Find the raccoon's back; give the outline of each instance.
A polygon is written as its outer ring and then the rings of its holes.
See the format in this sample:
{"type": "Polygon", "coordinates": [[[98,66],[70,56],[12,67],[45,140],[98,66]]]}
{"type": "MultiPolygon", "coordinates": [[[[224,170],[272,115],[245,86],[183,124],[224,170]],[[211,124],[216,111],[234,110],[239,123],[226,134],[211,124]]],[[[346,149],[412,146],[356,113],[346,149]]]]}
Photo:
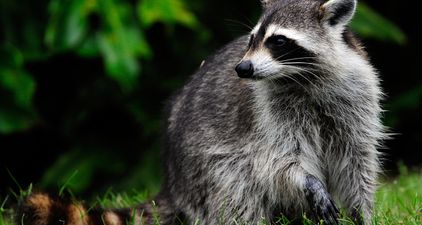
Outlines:
{"type": "Polygon", "coordinates": [[[167,130],[170,137],[170,142],[174,141],[192,146],[205,145],[218,141],[229,142],[233,139],[237,139],[239,135],[245,134],[250,131],[252,124],[253,111],[251,110],[253,101],[252,90],[248,84],[248,80],[240,79],[235,72],[235,68],[237,64],[242,58],[245,53],[248,40],[248,36],[244,36],[225,46],[212,56],[205,60],[203,64],[185,85],[172,99],[170,103],[167,130]],[[203,142],[207,139],[207,143],[203,142]]]}

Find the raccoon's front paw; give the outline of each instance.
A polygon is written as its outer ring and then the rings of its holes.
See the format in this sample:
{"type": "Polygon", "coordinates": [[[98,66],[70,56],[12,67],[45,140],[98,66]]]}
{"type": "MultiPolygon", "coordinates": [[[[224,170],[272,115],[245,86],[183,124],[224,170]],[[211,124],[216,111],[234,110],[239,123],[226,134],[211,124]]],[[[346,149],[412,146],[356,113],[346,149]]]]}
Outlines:
{"type": "Polygon", "coordinates": [[[306,183],[305,194],[307,198],[309,206],[311,207],[312,212],[315,219],[324,221],[324,224],[333,225],[338,225],[338,219],[339,211],[331,197],[322,184],[316,177],[312,176],[307,176],[306,183]]]}
{"type": "Polygon", "coordinates": [[[315,205],[313,210],[315,215],[314,216],[319,220],[323,220],[325,225],[326,224],[335,225],[339,224],[338,219],[339,211],[335,204],[329,196],[328,197],[324,197],[318,201],[318,200],[314,201],[315,205]]]}

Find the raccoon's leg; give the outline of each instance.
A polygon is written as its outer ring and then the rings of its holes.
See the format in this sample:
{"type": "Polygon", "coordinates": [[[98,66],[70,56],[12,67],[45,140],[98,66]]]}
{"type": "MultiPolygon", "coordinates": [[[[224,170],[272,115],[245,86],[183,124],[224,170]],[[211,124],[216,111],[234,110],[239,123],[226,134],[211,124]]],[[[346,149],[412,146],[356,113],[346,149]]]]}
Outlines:
{"type": "Polygon", "coordinates": [[[332,173],[336,179],[330,181],[332,187],[336,188],[335,192],[337,193],[338,197],[346,209],[349,216],[358,224],[371,224],[371,220],[373,205],[373,198],[376,187],[376,183],[379,167],[376,150],[374,149],[368,151],[363,151],[355,153],[348,158],[344,159],[343,163],[347,166],[342,169],[335,169],[332,173]]]}
{"type": "Polygon", "coordinates": [[[352,164],[349,173],[350,179],[346,181],[345,178],[343,182],[348,182],[350,190],[345,197],[344,201],[348,210],[349,216],[353,218],[357,224],[371,224],[373,206],[373,202],[376,185],[377,172],[378,168],[372,167],[373,166],[361,165],[358,161],[357,163],[358,159],[356,159],[354,164],[352,164]]]}
{"type": "Polygon", "coordinates": [[[305,195],[307,199],[309,205],[311,209],[314,214],[315,219],[324,221],[324,224],[333,225],[338,225],[338,220],[337,222],[339,211],[331,197],[322,183],[319,179],[312,175],[307,175],[305,182],[305,195]]]}

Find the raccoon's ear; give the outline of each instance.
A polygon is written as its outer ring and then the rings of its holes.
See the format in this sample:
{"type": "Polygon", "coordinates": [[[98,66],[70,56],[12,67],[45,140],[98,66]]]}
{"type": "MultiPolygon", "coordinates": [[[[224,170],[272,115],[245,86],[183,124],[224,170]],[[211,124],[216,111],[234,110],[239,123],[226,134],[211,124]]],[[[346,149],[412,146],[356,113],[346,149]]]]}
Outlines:
{"type": "Polygon", "coordinates": [[[354,14],[356,10],[357,0],[329,0],[320,7],[320,15],[324,23],[328,23],[330,26],[335,27],[344,26],[348,24],[353,17],[354,14]]]}

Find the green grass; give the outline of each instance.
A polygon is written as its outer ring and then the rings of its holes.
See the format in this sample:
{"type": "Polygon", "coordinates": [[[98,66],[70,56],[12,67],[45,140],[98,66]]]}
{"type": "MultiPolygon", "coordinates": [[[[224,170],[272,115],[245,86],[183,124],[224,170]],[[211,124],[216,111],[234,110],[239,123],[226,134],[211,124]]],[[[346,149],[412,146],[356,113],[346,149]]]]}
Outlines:
{"type": "Polygon", "coordinates": [[[401,176],[389,182],[382,184],[376,195],[376,207],[373,224],[391,224],[418,225],[422,224],[422,171],[409,173],[405,167],[401,167],[401,176]]]}
{"type": "MultiPolygon", "coordinates": [[[[394,225],[398,224],[409,225],[418,225],[422,224],[422,171],[416,172],[409,172],[405,167],[401,167],[401,175],[394,179],[391,179],[382,183],[376,195],[376,206],[373,221],[373,225],[394,225]]],[[[98,205],[102,207],[127,207],[145,201],[148,197],[147,192],[131,191],[127,193],[116,193],[110,190],[105,193],[102,197],[97,197],[92,205],[94,206],[98,205]]],[[[8,205],[13,204],[13,197],[9,196],[0,200],[0,225],[12,225],[10,215],[13,214],[12,210],[5,206],[8,205]]],[[[288,224],[288,220],[281,219],[279,224],[288,224]]],[[[343,219],[343,224],[354,224],[351,222],[343,219]]],[[[26,193],[21,191],[21,195],[26,193]]],[[[312,224],[306,222],[304,224],[312,224]]]]}

